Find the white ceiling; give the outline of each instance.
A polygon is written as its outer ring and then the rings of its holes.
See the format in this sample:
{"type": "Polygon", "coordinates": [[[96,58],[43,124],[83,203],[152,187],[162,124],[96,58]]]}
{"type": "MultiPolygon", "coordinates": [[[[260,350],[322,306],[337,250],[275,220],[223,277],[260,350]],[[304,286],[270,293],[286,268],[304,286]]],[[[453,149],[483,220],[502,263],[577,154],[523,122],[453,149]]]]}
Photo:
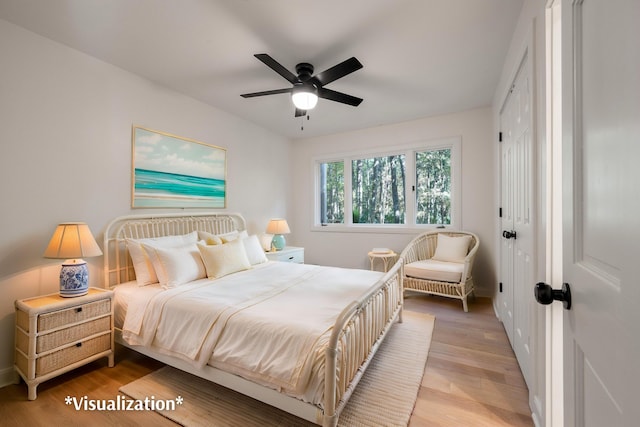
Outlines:
{"type": "Polygon", "coordinates": [[[490,105],[523,0],[334,0],[312,1],[278,0],[0,0],[0,18],[6,20],[272,130],[278,134],[297,139],[398,122],[490,105]],[[290,87],[289,83],[254,57],[255,53],[267,53],[294,73],[297,62],[310,62],[320,72],[352,56],[358,57],[364,68],[326,86],[365,99],[358,108],[321,99],[307,121],[293,116],[294,108],[287,94],[244,99],[239,94],[290,87]]]}

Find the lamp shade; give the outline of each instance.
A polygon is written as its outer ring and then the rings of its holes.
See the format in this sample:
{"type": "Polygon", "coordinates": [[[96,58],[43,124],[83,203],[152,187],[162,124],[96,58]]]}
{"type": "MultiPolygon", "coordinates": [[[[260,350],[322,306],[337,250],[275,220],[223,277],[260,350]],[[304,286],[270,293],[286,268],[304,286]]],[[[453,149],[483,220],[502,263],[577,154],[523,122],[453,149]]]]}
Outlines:
{"type": "Polygon", "coordinates": [[[44,253],[44,258],[71,259],[98,256],[102,255],[102,252],[94,238],[87,224],[80,222],[60,223],[55,230],[47,248],[44,253]]]}
{"type": "Polygon", "coordinates": [[[316,105],[318,101],[317,89],[313,85],[309,84],[303,84],[294,87],[292,93],[292,100],[297,109],[304,110],[308,110],[313,109],[316,105]]]}
{"type": "Polygon", "coordinates": [[[266,231],[266,233],[276,235],[287,234],[291,233],[287,221],[284,219],[278,218],[280,219],[271,219],[268,224],[266,231]]]}
{"type": "Polygon", "coordinates": [[[61,223],[56,228],[44,254],[45,258],[67,259],[63,263],[60,272],[60,295],[63,297],[73,297],[85,295],[88,291],[89,274],[86,262],[81,258],[103,255],[86,223],[61,223]]]}

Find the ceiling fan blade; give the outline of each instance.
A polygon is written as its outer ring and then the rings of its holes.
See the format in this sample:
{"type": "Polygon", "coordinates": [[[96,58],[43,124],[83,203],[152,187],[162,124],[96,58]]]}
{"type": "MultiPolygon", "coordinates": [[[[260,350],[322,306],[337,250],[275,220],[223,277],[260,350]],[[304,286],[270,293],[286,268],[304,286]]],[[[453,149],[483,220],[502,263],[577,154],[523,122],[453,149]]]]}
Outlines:
{"type": "Polygon", "coordinates": [[[254,56],[287,80],[293,84],[300,82],[297,76],[288,70],[283,66],[267,54],[255,54],[254,56]]]}
{"type": "Polygon", "coordinates": [[[318,88],[318,97],[341,103],[347,104],[353,106],[358,106],[363,100],[363,99],[346,94],[325,88],[318,88]]]}
{"type": "Polygon", "coordinates": [[[273,90],[258,92],[243,94],[239,95],[245,98],[255,97],[269,95],[285,93],[290,93],[292,92],[292,88],[288,88],[284,89],[281,89],[273,90]]]}
{"type": "Polygon", "coordinates": [[[307,111],[296,108],[295,111],[295,117],[299,117],[304,116],[307,114],[307,111]]]}
{"type": "Polygon", "coordinates": [[[347,75],[364,67],[355,57],[352,57],[316,75],[312,78],[319,83],[321,87],[347,75]]]}

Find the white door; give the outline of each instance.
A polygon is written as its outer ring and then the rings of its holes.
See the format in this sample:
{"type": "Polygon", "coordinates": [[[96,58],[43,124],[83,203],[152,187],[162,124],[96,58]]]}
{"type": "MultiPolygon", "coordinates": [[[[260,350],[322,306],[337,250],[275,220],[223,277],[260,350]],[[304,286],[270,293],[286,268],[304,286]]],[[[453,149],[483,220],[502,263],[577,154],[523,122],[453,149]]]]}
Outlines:
{"type": "Polygon", "coordinates": [[[572,308],[564,311],[564,348],[565,426],[640,426],[640,402],[637,397],[640,380],[640,49],[640,0],[599,0],[569,1],[562,2],[563,174],[563,277],[572,289],[572,308]]]}
{"type": "Polygon", "coordinates": [[[530,337],[531,328],[530,315],[534,302],[532,298],[534,239],[532,213],[533,182],[532,178],[533,162],[531,102],[531,88],[529,66],[529,55],[525,55],[515,78],[501,115],[501,123],[503,139],[501,147],[502,224],[501,255],[501,279],[504,296],[503,301],[503,322],[527,384],[531,387],[531,371],[532,357],[530,337]]]}
{"type": "MultiPolygon", "coordinates": [[[[514,204],[513,198],[514,194],[514,157],[513,126],[514,104],[509,96],[500,116],[501,142],[501,224],[501,234],[505,231],[511,232],[514,228],[513,208],[514,204]]],[[[514,240],[505,238],[503,234],[500,243],[500,290],[502,294],[500,300],[500,316],[509,339],[513,346],[514,307],[513,284],[513,268],[514,240]]]]}

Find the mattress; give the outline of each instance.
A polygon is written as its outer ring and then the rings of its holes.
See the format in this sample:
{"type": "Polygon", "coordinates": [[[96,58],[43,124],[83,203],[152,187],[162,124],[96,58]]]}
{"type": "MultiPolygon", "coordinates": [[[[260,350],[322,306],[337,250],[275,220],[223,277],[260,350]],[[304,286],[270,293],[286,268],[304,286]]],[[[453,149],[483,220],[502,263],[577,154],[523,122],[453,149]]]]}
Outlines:
{"type": "Polygon", "coordinates": [[[134,283],[120,284],[115,289],[115,322],[123,331],[123,337],[130,345],[144,345],[158,352],[180,358],[200,367],[206,364],[240,376],[308,402],[321,406],[324,387],[324,353],[333,325],[344,308],[365,293],[383,277],[383,273],[370,271],[277,262],[270,262],[214,280],[200,279],[173,289],[164,290],[158,285],[138,286],[134,283]]]}

